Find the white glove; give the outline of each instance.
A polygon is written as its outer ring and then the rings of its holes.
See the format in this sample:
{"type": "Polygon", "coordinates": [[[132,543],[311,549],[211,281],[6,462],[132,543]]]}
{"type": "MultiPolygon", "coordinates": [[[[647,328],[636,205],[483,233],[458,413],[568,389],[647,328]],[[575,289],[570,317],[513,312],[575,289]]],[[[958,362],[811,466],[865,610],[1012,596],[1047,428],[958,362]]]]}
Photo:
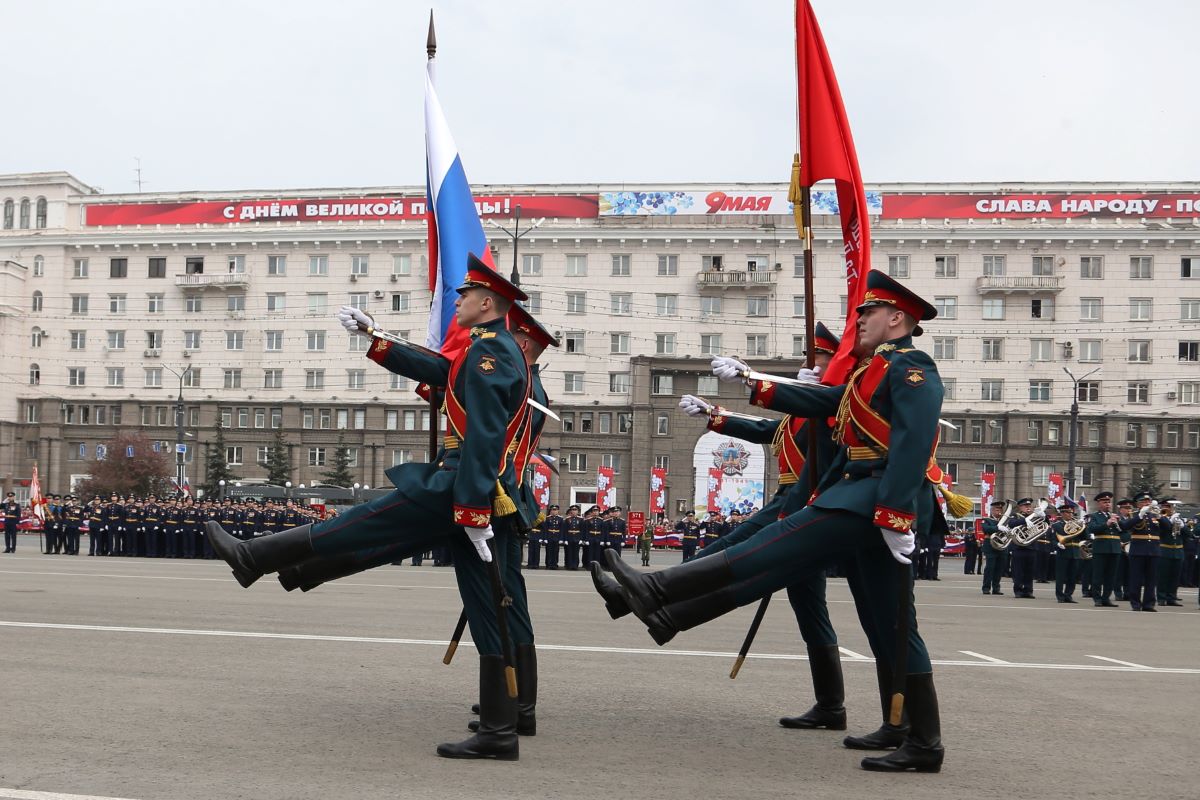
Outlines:
{"type": "Polygon", "coordinates": [[[740,360],[729,357],[717,356],[712,359],[711,366],[713,374],[723,381],[732,382],[741,382],[744,378],[744,373],[749,372],[749,366],[740,360]]]}
{"type": "Polygon", "coordinates": [[[492,555],[487,542],[494,537],[494,532],[490,524],[484,528],[480,528],[464,527],[464,530],[474,546],[479,556],[483,562],[488,563],[492,562],[492,555]]]}
{"type": "Polygon", "coordinates": [[[1045,519],[1045,513],[1040,509],[1038,509],[1025,518],[1025,522],[1026,526],[1031,526],[1036,523],[1045,519]]]}
{"type": "Polygon", "coordinates": [[[816,366],[811,369],[806,367],[799,370],[797,374],[797,379],[805,383],[820,384],[820,374],[822,370],[820,366],[816,366]]]}
{"type": "Polygon", "coordinates": [[[1182,517],[1178,513],[1174,513],[1169,519],[1170,522],[1175,525],[1182,525],[1183,523],[1182,517]]]}
{"type": "Polygon", "coordinates": [[[374,328],[374,321],[367,315],[359,309],[349,306],[343,306],[337,313],[338,322],[345,328],[348,333],[368,336],[367,332],[359,327],[360,323],[369,328],[374,328]]]}
{"type": "Polygon", "coordinates": [[[915,534],[911,532],[903,534],[881,527],[879,529],[887,546],[895,560],[902,564],[912,564],[911,560],[907,556],[916,549],[915,534]]]}
{"type": "Polygon", "coordinates": [[[1061,543],[1057,543],[1057,548],[1060,550],[1065,550],[1067,546],[1061,543]]]}
{"type": "Polygon", "coordinates": [[[1151,506],[1147,505],[1138,510],[1138,514],[1139,518],[1143,519],[1147,519],[1152,515],[1151,506]]]}
{"type": "Polygon", "coordinates": [[[679,408],[685,412],[688,416],[695,417],[707,416],[715,408],[701,398],[691,395],[683,395],[679,402],[679,408]]]}

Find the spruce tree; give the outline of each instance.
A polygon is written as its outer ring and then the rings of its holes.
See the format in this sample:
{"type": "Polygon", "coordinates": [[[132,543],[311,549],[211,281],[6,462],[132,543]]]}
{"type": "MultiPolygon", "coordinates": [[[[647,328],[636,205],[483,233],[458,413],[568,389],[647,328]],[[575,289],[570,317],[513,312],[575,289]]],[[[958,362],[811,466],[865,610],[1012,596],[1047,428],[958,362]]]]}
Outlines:
{"type": "Polygon", "coordinates": [[[1162,497],[1162,491],[1165,484],[1158,478],[1156,466],[1153,462],[1141,467],[1133,467],[1131,477],[1131,483],[1129,487],[1129,497],[1133,498],[1139,494],[1145,492],[1156,498],[1162,497]]]}
{"type": "Polygon", "coordinates": [[[348,488],[352,487],[355,480],[349,465],[349,455],[344,443],[344,437],[339,435],[337,445],[334,450],[329,469],[322,474],[322,483],[348,488]]]}
{"type": "Polygon", "coordinates": [[[220,481],[224,480],[227,485],[233,482],[235,478],[226,459],[226,452],[223,428],[218,417],[216,428],[215,441],[210,448],[206,465],[204,482],[201,487],[204,492],[205,496],[219,496],[220,491],[220,481]]]}
{"type": "Polygon", "coordinates": [[[284,438],[282,428],[276,428],[273,440],[268,450],[266,465],[268,483],[279,486],[284,486],[291,478],[291,468],[288,453],[288,443],[284,438]]]}

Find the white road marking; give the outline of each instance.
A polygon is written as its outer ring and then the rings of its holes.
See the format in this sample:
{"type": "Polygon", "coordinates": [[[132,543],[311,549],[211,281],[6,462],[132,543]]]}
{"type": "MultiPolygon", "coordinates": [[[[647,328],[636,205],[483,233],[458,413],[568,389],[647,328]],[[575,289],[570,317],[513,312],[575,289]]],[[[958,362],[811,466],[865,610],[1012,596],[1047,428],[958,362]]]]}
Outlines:
{"type": "Polygon", "coordinates": [[[850,658],[858,660],[873,660],[863,655],[844,647],[839,646],[839,651],[844,655],[850,658]]]}
{"type": "Polygon", "coordinates": [[[1131,662],[1111,658],[1103,656],[1089,654],[1087,657],[1105,661],[1128,667],[1148,670],[1153,668],[1143,665],[1131,662]]]}
{"type": "MultiPolygon", "coordinates": [[[[383,637],[366,637],[221,630],[153,628],[11,621],[0,621],[0,627],[162,635],[198,636],[374,644],[414,645],[445,647],[448,641],[383,637]]],[[[1138,672],[1160,674],[1200,675],[1200,668],[1157,668],[1120,662],[1113,666],[1086,664],[1052,664],[984,661],[934,660],[935,665],[946,666],[1084,671],[1138,672]]],[[[733,659],[738,653],[725,651],[711,651],[545,644],[538,641],[539,650],[555,651],[733,659]]],[[[749,659],[802,661],[807,659],[805,655],[788,654],[751,653],[749,659]]],[[[848,659],[847,663],[873,663],[872,659],[848,659]]],[[[471,644],[464,640],[463,646],[471,644]]]]}
{"type": "Polygon", "coordinates": [[[104,796],[83,795],[11,789],[0,787],[0,800],[130,800],[126,798],[120,798],[104,796]]]}
{"type": "Polygon", "coordinates": [[[1012,663],[1007,661],[988,656],[972,651],[960,650],[959,652],[965,655],[977,658],[983,661],[996,664],[1007,664],[1012,663]]]}

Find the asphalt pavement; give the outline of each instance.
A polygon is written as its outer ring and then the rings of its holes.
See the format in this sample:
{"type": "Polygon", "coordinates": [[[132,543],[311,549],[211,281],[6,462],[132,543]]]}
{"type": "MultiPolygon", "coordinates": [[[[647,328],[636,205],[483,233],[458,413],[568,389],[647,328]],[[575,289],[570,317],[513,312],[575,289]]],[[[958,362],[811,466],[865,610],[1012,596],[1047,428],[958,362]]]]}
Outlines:
{"type": "MultiPolygon", "coordinates": [[[[1196,590],[1182,590],[1185,606],[1151,614],[1054,603],[1053,584],[1036,584],[1037,600],[1024,600],[980,594],[978,576],[964,576],[959,560],[943,560],[942,581],[917,584],[918,620],[935,662],[947,756],[942,774],[893,776],[862,772],[859,753],[842,748],[840,732],[784,730],[775,720],[806,710],[813,700],[803,646],[784,595],[775,597],[748,663],[735,681],[727,676],[754,609],[743,608],[658,648],[634,618],[610,621],[585,572],[531,570],[526,576],[538,638],[541,679],[537,737],[522,739],[519,763],[450,761],[434,756],[436,743],[464,738],[477,687],[474,651],[464,646],[448,668],[440,661],[460,608],[451,568],[388,566],[305,593],[286,593],[270,577],[243,591],[220,562],[40,555],[24,536],[19,551],[0,560],[0,799],[69,800],[73,797],[181,800],[341,798],[843,798],[1169,798],[1196,798],[1196,711],[1200,706],[1200,618],[1196,590]]],[[[851,733],[874,729],[880,720],[873,665],[844,580],[830,579],[827,596],[843,650],[851,733]]],[[[678,553],[655,553],[655,564],[677,563],[678,553]]]]}

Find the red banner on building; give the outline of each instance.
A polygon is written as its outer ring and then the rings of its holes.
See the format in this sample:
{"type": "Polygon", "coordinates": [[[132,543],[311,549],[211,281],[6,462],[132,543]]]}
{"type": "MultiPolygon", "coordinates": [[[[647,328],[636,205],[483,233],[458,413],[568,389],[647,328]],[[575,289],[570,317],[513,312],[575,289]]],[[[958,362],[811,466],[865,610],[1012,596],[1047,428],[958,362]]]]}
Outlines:
{"type": "Polygon", "coordinates": [[[995,496],[996,480],[996,476],[994,472],[983,472],[981,475],[981,499],[980,512],[984,517],[990,513],[990,508],[995,496]]]}
{"type": "Polygon", "coordinates": [[[711,513],[721,511],[719,501],[724,474],[720,468],[709,468],[708,473],[707,496],[707,511],[711,513]]]}
{"type": "Polygon", "coordinates": [[[1052,507],[1056,507],[1060,504],[1060,500],[1063,496],[1065,483],[1062,475],[1057,473],[1051,473],[1048,478],[1047,493],[1047,499],[1052,507]]]}
{"type": "Polygon", "coordinates": [[[950,218],[955,219],[1029,218],[1034,217],[1059,218],[1142,218],[1190,217],[1200,214],[1200,194],[1124,193],[979,194],[945,195],[884,195],[882,213],[884,219],[950,218]]]}
{"type": "Polygon", "coordinates": [[[614,484],[614,469],[610,467],[598,466],[597,481],[596,504],[601,512],[605,511],[616,503],[616,490],[614,484]]]}
{"type": "Polygon", "coordinates": [[[664,468],[653,468],[650,483],[650,511],[652,518],[656,518],[658,514],[666,514],[666,493],[665,484],[667,472],[664,468]]]}
{"type": "MultiPolygon", "coordinates": [[[[427,203],[425,195],[410,196],[247,200],[239,201],[204,201],[198,202],[93,204],[85,207],[85,226],[179,224],[229,224],[242,222],[381,221],[421,220],[425,218],[427,203]]],[[[520,205],[523,218],[595,218],[598,214],[598,195],[482,195],[476,197],[475,204],[481,217],[508,217],[514,214],[516,206],[520,205]]]]}

